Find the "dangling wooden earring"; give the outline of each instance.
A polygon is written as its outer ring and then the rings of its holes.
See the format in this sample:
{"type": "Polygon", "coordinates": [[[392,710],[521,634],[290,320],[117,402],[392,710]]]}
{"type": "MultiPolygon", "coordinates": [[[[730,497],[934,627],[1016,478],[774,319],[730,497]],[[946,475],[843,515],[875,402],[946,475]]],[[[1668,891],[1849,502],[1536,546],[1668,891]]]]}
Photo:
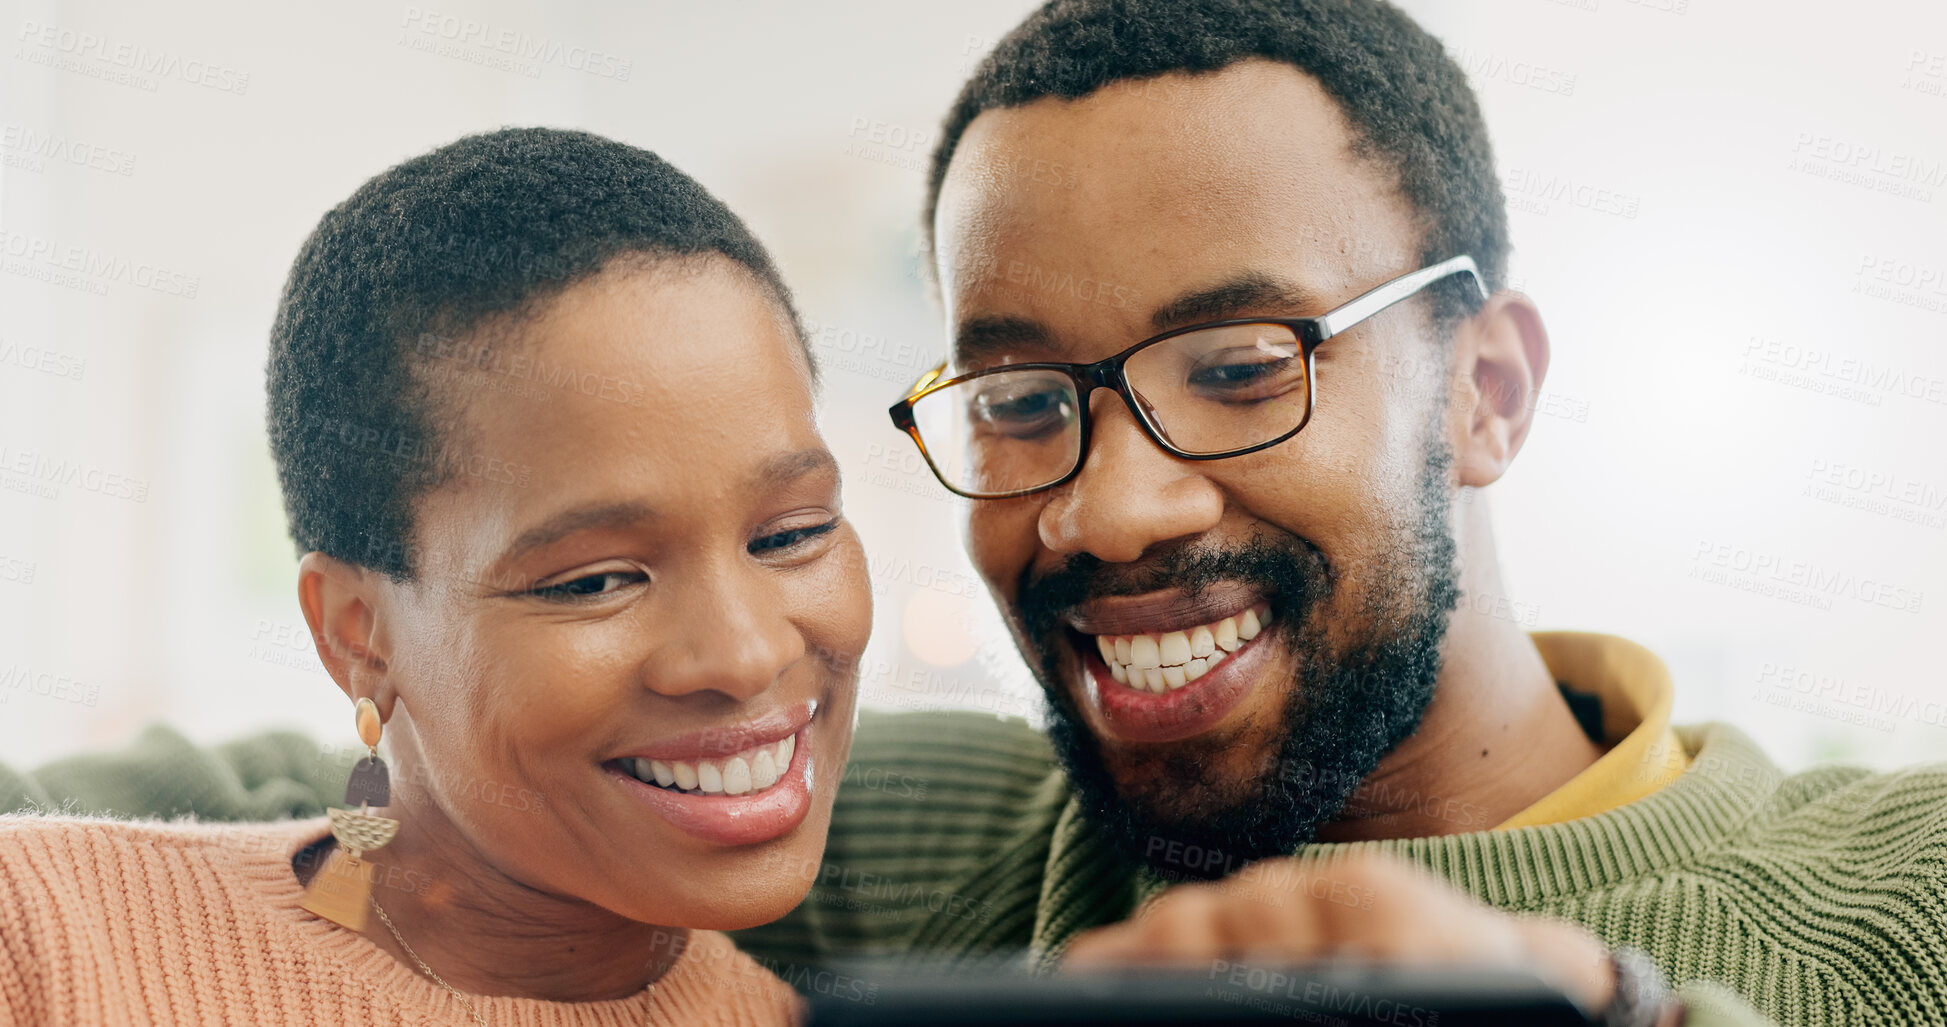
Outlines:
{"type": "Polygon", "coordinates": [[[375,749],[382,736],[382,721],[373,700],[360,697],[355,704],[355,721],[360,738],[369,752],[354,765],[348,782],[345,803],[359,809],[328,809],[332,834],[339,844],[313,878],[301,900],[300,907],[356,932],[363,932],[371,903],[372,875],[362,856],[391,842],[400,822],[372,814],[372,807],[389,805],[389,771],[375,749]]]}

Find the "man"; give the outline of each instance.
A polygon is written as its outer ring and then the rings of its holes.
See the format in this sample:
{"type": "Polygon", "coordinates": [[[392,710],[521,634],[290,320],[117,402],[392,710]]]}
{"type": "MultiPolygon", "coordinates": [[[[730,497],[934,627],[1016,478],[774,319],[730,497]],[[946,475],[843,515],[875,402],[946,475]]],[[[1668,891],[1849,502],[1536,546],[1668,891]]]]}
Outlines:
{"type": "MultiPolygon", "coordinates": [[[[1641,991],[1626,957],[1605,974],[1603,945],[1428,892],[1379,868],[1252,861],[1376,840],[1502,910],[1579,920],[1616,948],[1645,950],[1677,982],[1718,981],[1785,1022],[1940,1022],[1947,1006],[1947,774],[1936,768],[1883,776],[1831,769],[1786,778],[1733,727],[1670,728],[1671,682],[1654,656],[1618,638],[1528,634],[1459,600],[1504,595],[1483,489],[1504,474],[1527,436],[1550,345],[1535,305],[1501,285],[1509,246],[1503,200],[1475,98],[1438,43],[1391,6],[1360,0],[1056,0],[1002,40],[951,109],[932,166],[925,222],[953,343],[949,362],[894,411],[948,487],[969,496],[969,552],[1049,698],[1058,774],[1042,774],[1036,745],[1000,726],[863,731],[852,777],[905,773],[929,782],[925,804],[855,788],[832,836],[818,891],[790,921],[751,933],[744,944],[777,955],[875,942],[958,954],[1028,944],[1049,959],[1204,958],[1268,947],[1301,957],[1348,950],[1432,958],[1511,958],[1575,976],[1593,1006],[1641,991]],[[948,896],[943,912],[903,924],[846,910],[903,887],[948,896]],[[1112,929],[1169,881],[1230,875],[1226,885],[1179,889],[1112,929]]],[[[1712,988],[1679,989],[1702,1006],[1712,988]]]]}
{"type": "MultiPolygon", "coordinates": [[[[1483,489],[1504,473],[1526,438],[1550,343],[1533,303],[1503,291],[1508,233],[1487,139],[1472,93],[1436,41],[1391,6],[1366,0],[1058,0],[1034,14],[989,56],[949,115],[933,167],[926,222],[953,340],[952,360],[897,409],[948,486],[976,496],[965,529],[972,556],[1051,702],[1050,735],[964,713],[865,717],[847,778],[811,897],[791,916],[739,939],[793,983],[819,986],[805,968],[853,952],[910,952],[965,966],[1030,949],[1042,963],[1202,958],[1263,950],[1294,958],[1354,951],[1395,959],[1481,959],[1541,967],[1613,1022],[1794,1022],[1947,1023],[1947,779],[1938,767],[1887,775],[1832,769],[1786,777],[1733,727],[1671,728],[1671,683],[1655,657],[1617,638],[1527,634],[1463,600],[1502,594],[1483,489]],[[1419,863],[1451,886],[1370,858],[1375,851],[1419,863]],[[1091,282],[1091,288],[1035,289],[1045,280],[1091,282]]],[[[149,772],[137,786],[109,760],[53,767],[14,790],[127,812],[196,810],[208,816],[315,812],[333,771],[288,735],[202,755],[155,734],[122,764],[149,772]]]]}

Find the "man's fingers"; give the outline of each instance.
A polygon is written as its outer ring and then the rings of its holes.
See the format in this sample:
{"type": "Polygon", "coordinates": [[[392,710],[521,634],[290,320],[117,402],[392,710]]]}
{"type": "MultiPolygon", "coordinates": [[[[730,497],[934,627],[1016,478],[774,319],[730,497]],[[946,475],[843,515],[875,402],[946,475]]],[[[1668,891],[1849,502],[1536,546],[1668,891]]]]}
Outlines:
{"type": "Polygon", "coordinates": [[[1285,889],[1262,889],[1246,883],[1226,882],[1219,886],[1224,914],[1221,926],[1225,945],[1222,955],[1236,959],[1252,952],[1276,953],[1283,962],[1295,962],[1321,957],[1330,953],[1334,939],[1328,928],[1329,919],[1318,910],[1319,900],[1285,889]]]}
{"type": "Polygon", "coordinates": [[[1588,931],[1548,921],[1524,921],[1488,907],[1403,859],[1362,853],[1329,862],[1270,861],[1223,882],[1182,885],[1161,893],[1128,921],[1082,934],[1069,948],[1062,965],[1072,969],[1121,965],[1207,965],[1219,959],[1269,965],[1302,963],[1331,958],[1349,958],[1396,964],[1475,964],[1530,967],[1546,971],[1583,999],[1601,999],[1613,985],[1606,976],[1605,947],[1588,931]]]}
{"type": "Polygon", "coordinates": [[[1232,921],[1238,914],[1235,902],[1211,885],[1188,885],[1169,890],[1153,900],[1131,920],[1086,932],[1073,941],[1062,959],[1063,968],[1084,968],[1115,964],[1179,964],[1204,962],[1229,950],[1234,929],[1232,921]]]}
{"type": "Polygon", "coordinates": [[[1075,967],[1120,963],[1202,965],[1215,958],[1233,958],[1248,952],[1274,953],[1283,961],[1297,961],[1327,955],[1331,938],[1320,930],[1324,919],[1312,908],[1313,900],[1301,894],[1243,888],[1228,883],[1183,885],[1158,895],[1128,922],[1088,932],[1071,945],[1063,965],[1075,967]]]}

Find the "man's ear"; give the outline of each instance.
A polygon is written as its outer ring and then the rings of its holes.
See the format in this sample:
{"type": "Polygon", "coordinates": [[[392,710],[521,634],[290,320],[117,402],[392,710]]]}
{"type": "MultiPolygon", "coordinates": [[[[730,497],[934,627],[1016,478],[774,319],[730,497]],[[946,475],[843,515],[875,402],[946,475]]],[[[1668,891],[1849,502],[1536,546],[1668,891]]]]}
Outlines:
{"type": "Polygon", "coordinates": [[[304,554],[299,563],[298,598],[319,656],[329,674],[350,699],[370,698],[378,705],[382,718],[390,719],[393,694],[387,685],[388,645],[378,616],[382,575],[315,551],[304,554]]]}
{"type": "Polygon", "coordinates": [[[1502,291],[1489,298],[1480,310],[1457,326],[1454,336],[1456,385],[1455,402],[1467,411],[1455,452],[1459,485],[1477,487],[1492,484],[1504,474],[1526,439],[1550,358],[1549,338],[1536,305],[1518,292],[1502,291]]]}

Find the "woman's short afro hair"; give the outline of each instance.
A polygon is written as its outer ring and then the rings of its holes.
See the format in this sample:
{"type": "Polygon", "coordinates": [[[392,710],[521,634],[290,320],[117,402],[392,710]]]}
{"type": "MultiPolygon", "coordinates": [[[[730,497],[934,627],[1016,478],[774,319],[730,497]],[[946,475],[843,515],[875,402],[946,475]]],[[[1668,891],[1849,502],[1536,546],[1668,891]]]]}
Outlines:
{"type": "Polygon", "coordinates": [[[468,136],[393,167],[369,181],[323,217],[294,262],[273,324],[268,365],[268,430],[292,536],[299,552],[316,551],[405,580],[416,574],[412,540],[414,501],[452,475],[452,408],[417,371],[430,353],[492,320],[518,316],[627,255],[654,260],[723,256],[746,270],[798,324],[789,293],[766,250],[722,201],[653,153],[590,133],[542,128],[513,128],[468,136]]]}

